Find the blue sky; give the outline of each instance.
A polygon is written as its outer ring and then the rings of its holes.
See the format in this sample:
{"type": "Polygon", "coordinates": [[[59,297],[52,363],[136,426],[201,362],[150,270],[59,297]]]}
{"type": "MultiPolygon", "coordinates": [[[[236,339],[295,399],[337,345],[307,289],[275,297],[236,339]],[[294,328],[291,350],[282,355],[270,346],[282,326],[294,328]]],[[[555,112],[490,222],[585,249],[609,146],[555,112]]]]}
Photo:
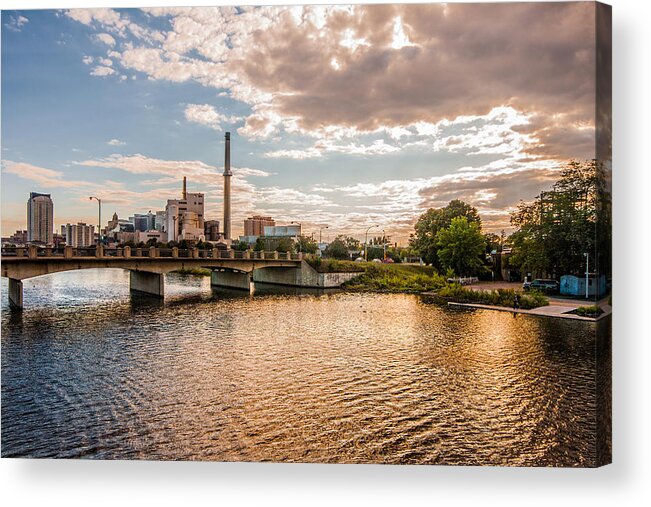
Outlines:
{"type": "Polygon", "coordinates": [[[221,219],[224,131],[232,132],[234,233],[241,233],[243,218],[254,213],[271,214],[279,223],[302,222],[307,234],[329,224],[328,234],[360,234],[373,223],[404,244],[419,214],[429,207],[445,205],[452,198],[462,198],[479,209],[486,230],[508,228],[508,215],[520,199],[531,199],[554,180],[558,170],[568,158],[592,158],[594,151],[594,85],[589,77],[594,67],[594,18],[591,4],[517,5],[506,16],[501,6],[439,5],[234,8],[87,9],[2,11],[2,235],[25,227],[25,204],[30,191],[50,192],[55,202],[55,226],[76,221],[96,222],[96,203],[88,201],[89,194],[103,198],[106,219],[115,211],[121,216],[165,208],[165,200],[179,195],[182,176],[188,175],[190,190],[206,192],[207,218],[221,219]]]}

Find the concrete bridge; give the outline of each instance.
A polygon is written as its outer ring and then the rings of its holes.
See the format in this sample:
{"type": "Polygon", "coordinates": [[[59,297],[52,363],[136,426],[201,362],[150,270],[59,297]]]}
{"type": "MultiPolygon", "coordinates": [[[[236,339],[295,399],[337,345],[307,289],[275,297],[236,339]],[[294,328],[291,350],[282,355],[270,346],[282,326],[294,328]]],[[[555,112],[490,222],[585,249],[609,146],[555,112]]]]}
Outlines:
{"type": "Polygon", "coordinates": [[[292,286],[322,288],[337,287],[359,273],[318,273],[304,261],[301,253],[295,254],[290,253],[224,250],[215,249],[211,250],[187,249],[132,248],[128,247],[108,249],[101,245],[84,248],[75,248],[68,246],[60,248],[30,246],[26,247],[2,247],[1,275],[9,279],[8,295],[10,306],[17,309],[23,309],[23,287],[22,280],[63,271],[98,268],[114,268],[125,269],[130,272],[130,290],[158,297],[164,297],[164,273],[183,269],[202,268],[211,270],[211,286],[224,287],[252,291],[255,282],[292,286]]]}

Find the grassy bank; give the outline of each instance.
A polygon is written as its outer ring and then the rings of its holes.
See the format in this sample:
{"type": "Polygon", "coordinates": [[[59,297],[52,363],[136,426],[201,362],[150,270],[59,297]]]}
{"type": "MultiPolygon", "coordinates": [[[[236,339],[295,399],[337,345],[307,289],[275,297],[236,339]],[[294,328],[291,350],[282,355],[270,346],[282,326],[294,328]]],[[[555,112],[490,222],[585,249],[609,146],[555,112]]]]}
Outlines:
{"type": "Polygon", "coordinates": [[[172,272],[179,274],[186,275],[205,276],[209,276],[211,275],[211,271],[210,269],[200,268],[193,268],[189,269],[180,269],[172,272]]]}
{"type": "Polygon", "coordinates": [[[359,263],[366,270],[358,276],[344,284],[345,289],[360,291],[399,292],[413,293],[438,290],[446,284],[445,279],[441,276],[431,267],[398,264],[388,265],[365,263],[359,263]]]}
{"type": "Polygon", "coordinates": [[[362,272],[365,270],[364,263],[360,263],[344,260],[328,259],[324,259],[320,257],[312,256],[305,257],[305,261],[319,273],[330,273],[353,272],[362,272]]]}
{"type": "MultiPolygon", "coordinates": [[[[516,291],[512,289],[499,289],[487,291],[479,290],[474,290],[465,288],[458,284],[449,284],[442,288],[437,292],[437,296],[448,301],[452,301],[462,303],[471,303],[507,307],[513,307],[516,291]]],[[[544,295],[538,292],[530,292],[525,294],[518,291],[517,293],[520,297],[519,307],[523,309],[531,309],[548,305],[549,301],[544,295]]]]}

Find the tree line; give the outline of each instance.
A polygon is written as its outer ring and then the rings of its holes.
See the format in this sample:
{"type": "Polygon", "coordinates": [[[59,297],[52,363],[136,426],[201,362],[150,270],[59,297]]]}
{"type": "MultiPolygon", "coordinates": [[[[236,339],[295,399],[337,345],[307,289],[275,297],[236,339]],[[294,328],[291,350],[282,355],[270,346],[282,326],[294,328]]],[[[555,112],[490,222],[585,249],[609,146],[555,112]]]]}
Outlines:
{"type": "Polygon", "coordinates": [[[558,277],[565,274],[580,274],[585,272],[586,253],[590,260],[590,271],[609,275],[612,267],[611,250],[611,201],[604,170],[596,160],[588,161],[571,161],[561,171],[558,179],[548,191],[541,192],[532,202],[520,202],[509,220],[515,231],[509,236],[482,232],[482,224],[476,208],[460,200],[454,200],[442,208],[428,210],[419,217],[409,244],[426,263],[431,265],[441,272],[449,270],[460,276],[481,275],[489,271],[490,252],[510,248],[509,267],[525,273],[529,272],[542,276],[558,277]]]}

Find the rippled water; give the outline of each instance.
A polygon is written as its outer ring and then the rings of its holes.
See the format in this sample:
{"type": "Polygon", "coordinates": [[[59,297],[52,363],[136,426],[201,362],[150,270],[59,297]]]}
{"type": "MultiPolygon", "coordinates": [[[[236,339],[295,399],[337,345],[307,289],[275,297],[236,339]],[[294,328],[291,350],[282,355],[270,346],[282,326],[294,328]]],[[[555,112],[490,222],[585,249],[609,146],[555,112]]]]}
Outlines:
{"type": "Polygon", "coordinates": [[[478,310],[449,309],[410,295],[257,292],[255,296],[210,291],[209,279],[167,275],[165,303],[129,297],[127,273],[119,270],[84,270],[25,280],[25,310],[21,313],[7,311],[7,280],[2,278],[2,456],[217,460],[586,466],[595,465],[595,355],[596,339],[597,324],[478,310]]]}

